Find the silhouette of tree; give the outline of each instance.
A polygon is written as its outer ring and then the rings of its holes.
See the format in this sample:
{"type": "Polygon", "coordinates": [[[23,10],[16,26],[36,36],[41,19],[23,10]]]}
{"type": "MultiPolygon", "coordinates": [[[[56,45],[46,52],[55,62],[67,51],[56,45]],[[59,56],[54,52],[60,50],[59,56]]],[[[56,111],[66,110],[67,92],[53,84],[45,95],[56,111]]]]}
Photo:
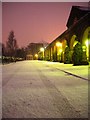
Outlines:
{"type": "Polygon", "coordinates": [[[17,59],[18,58],[22,58],[24,61],[26,57],[26,49],[22,47],[23,48],[18,48],[16,54],[17,59]]]}
{"type": "Polygon", "coordinates": [[[6,45],[2,44],[2,56],[6,56],[6,53],[5,46],[6,45]]]}
{"type": "Polygon", "coordinates": [[[17,44],[17,40],[16,40],[14,35],[14,31],[11,31],[9,35],[8,40],[6,43],[7,51],[9,56],[11,57],[15,57],[17,48],[18,48],[17,44]]]}

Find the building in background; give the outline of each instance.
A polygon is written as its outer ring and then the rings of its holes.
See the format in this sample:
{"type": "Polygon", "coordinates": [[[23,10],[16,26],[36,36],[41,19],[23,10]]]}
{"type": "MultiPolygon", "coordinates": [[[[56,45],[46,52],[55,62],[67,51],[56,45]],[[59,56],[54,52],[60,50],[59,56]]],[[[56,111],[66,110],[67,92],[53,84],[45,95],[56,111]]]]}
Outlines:
{"type": "Polygon", "coordinates": [[[38,59],[38,55],[40,52],[41,47],[42,48],[46,48],[48,44],[49,43],[43,42],[45,43],[30,43],[27,48],[28,53],[26,58],[29,60],[34,60],[38,59]]]}

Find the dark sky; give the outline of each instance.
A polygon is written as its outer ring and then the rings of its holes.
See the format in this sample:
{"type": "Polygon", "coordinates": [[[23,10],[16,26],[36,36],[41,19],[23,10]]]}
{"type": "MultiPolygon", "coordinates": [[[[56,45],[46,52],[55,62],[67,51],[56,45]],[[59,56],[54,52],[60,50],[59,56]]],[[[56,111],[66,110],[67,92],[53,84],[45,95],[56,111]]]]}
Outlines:
{"type": "Polygon", "coordinates": [[[8,37],[10,31],[13,30],[15,34],[15,39],[16,37],[19,46],[22,47],[27,45],[32,42],[39,42],[43,40],[49,42],[49,43],[51,42],[63,32],[67,29],[66,26],[67,21],[69,16],[72,5],[88,6],[88,3],[82,2],[81,3],[79,2],[42,2],[43,3],[37,2],[3,2],[2,11],[2,39],[4,43],[7,41],[8,37]]]}

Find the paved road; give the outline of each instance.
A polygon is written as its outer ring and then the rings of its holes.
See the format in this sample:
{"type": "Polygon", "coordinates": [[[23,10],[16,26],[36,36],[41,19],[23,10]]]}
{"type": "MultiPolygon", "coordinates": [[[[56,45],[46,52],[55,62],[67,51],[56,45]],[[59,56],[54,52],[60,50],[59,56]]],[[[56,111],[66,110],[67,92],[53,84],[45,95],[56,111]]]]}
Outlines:
{"type": "Polygon", "coordinates": [[[2,108],[3,118],[87,118],[88,116],[88,81],[85,81],[80,78],[76,77],[75,77],[57,69],[53,69],[52,64],[49,64],[49,62],[39,61],[22,61],[24,62],[19,62],[6,65],[3,65],[3,71],[2,82],[3,90],[2,88],[3,94],[2,108]]]}

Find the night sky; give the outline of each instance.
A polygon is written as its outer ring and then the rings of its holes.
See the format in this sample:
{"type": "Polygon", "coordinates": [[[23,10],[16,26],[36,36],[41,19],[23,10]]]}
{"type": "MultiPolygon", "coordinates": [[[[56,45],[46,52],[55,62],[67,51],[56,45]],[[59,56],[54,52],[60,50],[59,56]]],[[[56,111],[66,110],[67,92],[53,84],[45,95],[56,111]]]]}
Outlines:
{"type": "Polygon", "coordinates": [[[70,12],[72,5],[88,6],[88,3],[82,2],[81,3],[77,2],[78,3],[72,2],[41,2],[43,3],[37,2],[4,2],[2,6],[2,41],[5,43],[7,41],[8,37],[10,31],[13,30],[15,34],[15,37],[17,40],[19,47],[27,46],[29,43],[34,42],[41,42],[42,40],[50,43],[51,42],[62,33],[67,29],[66,25],[70,12]]]}

